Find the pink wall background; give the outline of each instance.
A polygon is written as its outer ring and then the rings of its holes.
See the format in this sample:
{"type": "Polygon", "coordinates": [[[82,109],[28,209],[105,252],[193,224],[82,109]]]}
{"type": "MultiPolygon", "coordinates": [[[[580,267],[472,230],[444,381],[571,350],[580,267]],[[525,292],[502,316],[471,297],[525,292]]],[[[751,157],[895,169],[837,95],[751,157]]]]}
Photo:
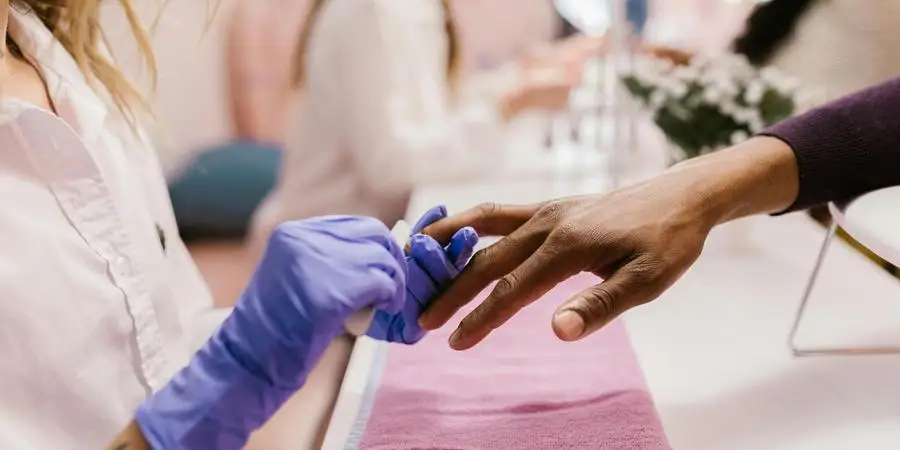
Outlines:
{"type": "MultiPolygon", "coordinates": [[[[262,4],[285,3],[291,9],[305,9],[303,0],[168,0],[153,37],[159,72],[157,90],[152,98],[156,113],[164,127],[157,144],[165,169],[171,170],[198,148],[227,138],[229,130],[226,102],[223,96],[225,85],[223,74],[223,28],[236,1],[250,1],[262,4]],[[212,16],[208,3],[220,2],[218,12],[212,16]]],[[[464,67],[471,68],[508,59],[523,49],[551,38],[555,30],[551,0],[453,0],[461,34],[464,56],[464,67]]],[[[115,2],[107,2],[104,19],[113,49],[123,68],[147,85],[146,77],[141,77],[135,51],[115,2]]],[[[140,15],[149,25],[159,13],[158,2],[137,0],[140,15]]],[[[285,20],[302,24],[302,14],[285,15],[285,20]]]]}

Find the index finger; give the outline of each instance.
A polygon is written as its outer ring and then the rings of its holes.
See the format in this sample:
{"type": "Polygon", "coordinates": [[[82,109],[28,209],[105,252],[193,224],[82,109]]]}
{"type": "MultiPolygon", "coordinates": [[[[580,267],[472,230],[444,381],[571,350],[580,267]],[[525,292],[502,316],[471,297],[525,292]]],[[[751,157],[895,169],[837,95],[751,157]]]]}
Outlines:
{"type": "Polygon", "coordinates": [[[422,328],[432,330],[444,325],[458,310],[473,299],[492,282],[511,271],[540,247],[546,236],[546,230],[533,222],[528,222],[496,243],[476,253],[470,262],[444,292],[433,301],[420,317],[419,322],[422,328]]]}
{"type": "Polygon", "coordinates": [[[453,349],[460,350],[468,349],[481,341],[493,330],[500,327],[520,310],[543,296],[560,282],[573,276],[580,272],[583,266],[574,258],[564,252],[552,248],[552,244],[545,243],[513,271],[500,279],[488,297],[462,320],[450,339],[450,344],[453,349]]]}
{"type": "Polygon", "coordinates": [[[504,205],[493,203],[484,203],[464,212],[447,217],[425,227],[421,232],[432,237],[443,245],[447,244],[455,233],[461,228],[469,226],[475,229],[480,237],[493,236],[504,236],[510,234],[530,220],[543,205],[543,203],[528,205],[504,205]]]}

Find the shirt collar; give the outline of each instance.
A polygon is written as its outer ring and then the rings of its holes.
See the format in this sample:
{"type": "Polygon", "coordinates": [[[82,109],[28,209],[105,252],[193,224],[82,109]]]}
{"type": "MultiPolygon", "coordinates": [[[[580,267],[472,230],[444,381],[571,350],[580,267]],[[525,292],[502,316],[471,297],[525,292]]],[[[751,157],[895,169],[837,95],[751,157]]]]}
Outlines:
{"type": "Polygon", "coordinates": [[[94,143],[100,136],[109,112],[108,108],[91,87],[76,63],[69,53],[32,11],[11,6],[8,31],[25,56],[36,66],[43,76],[51,99],[59,116],[77,132],[87,145],[94,143]]]}

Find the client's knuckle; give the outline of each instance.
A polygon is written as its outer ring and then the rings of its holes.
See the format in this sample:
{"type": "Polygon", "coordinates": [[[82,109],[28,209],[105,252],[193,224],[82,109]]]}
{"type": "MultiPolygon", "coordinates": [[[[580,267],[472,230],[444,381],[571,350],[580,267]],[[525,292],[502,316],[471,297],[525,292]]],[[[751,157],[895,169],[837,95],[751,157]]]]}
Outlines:
{"type": "Polygon", "coordinates": [[[517,275],[514,273],[510,273],[498,280],[494,290],[494,294],[493,297],[502,299],[506,297],[516,290],[519,285],[519,281],[517,275]]]}
{"type": "Polygon", "coordinates": [[[570,222],[565,222],[556,226],[550,235],[549,240],[551,243],[563,246],[571,245],[582,239],[583,233],[577,224],[570,222]]]}
{"type": "Polygon", "coordinates": [[[556,222],[560,218],[564,211],[564,208],[562,204],[556,201],[552,201],[545,204],[539,209],[535,215],[535,220],[543,222],[556,222]]]}
{"type": "Polygon", "coordinates": [[[486,301],[473,310],[464,320],[466,328],[470,330],[480,330],[491,331],[497,329],[505,322],[503,313],[506,306],[502,303],[494,301],[486,301]]]}
{"type": "Polygon", "coordinates": [[[475,252],[471,258],[468,265],[474,269],[482,269],[491,264],[492,254],[491,247],[486,247],[475,252]]]}
{"type": "Polygon", "coordinates": [[[583,313],[593,321],[600,320],[604,320],[609,317],[615,315],[618,308],[616,299],[616,295],[607,288],[601,286],[593,290],[586,295],[583,305],[584,309],[583,313]]]}
{"type": "Polygon", "coordinates": [[[473,274],[477,274],[478,277],[482,278],[489,273],[494,265],[495,258],[494,253],[493,246],[476,251],[472,258],[471,258],[466,270],[473,274]]]}
{"type": "Polygon", "coordinates": [[[632,264],[628,271],[629,277],[634,284],[640,287],[650,287],[658,283],[662,276],[662,264],[654,261],[640,261],[632,264]]]}
{"type": "Polygon", "coordinates": [[[478,221],[482,221],[491,219],[501,211],[501,207],[499,204],[492,202],[486,202],[480,204],[474,208],[476,215],[478,221]]]}

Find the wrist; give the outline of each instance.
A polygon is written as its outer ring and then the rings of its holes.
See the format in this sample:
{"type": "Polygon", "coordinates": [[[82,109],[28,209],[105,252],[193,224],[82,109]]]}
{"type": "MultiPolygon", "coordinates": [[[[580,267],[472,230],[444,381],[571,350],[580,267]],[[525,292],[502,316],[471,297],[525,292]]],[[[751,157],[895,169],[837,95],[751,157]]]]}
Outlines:
{"type": "Polygon", "coordinates": [[[746,216],[779,212],[789,208],[796,198],[800,187],[796,160],[790,147],[781,140],[770,137],[755,137],[736,146],[673,166],[670,170],[673,174],[682,174],[695,181],[694,191],[698,200],[696,208],[710,227],[746,216]]]}
{"type": "Polygon", "coordinates": [[[189,364],[174,376],[167,385],[146,400],[136,411],[136,420],[152,448],[174,449],[211,448],[227,450],[243,448],[252,433],[264,424],[305,382],[308,375],[330,340],[324,334],[312,339],[289,343],[261,330],[257,320],[246,320],[247,313],[233,313],[194,356],[189,364]]]}
{"type": "Polygon", "coordinates": [[[190,364],[177,373],[167,385],[144,401],[135,412],[135,419],[151,448],[179,450],[197,448],[213,448],[227,450],[243,448],[253,431],[259,428],[277,407],[271,399],[288,396],[269,383],[250,371],[232,356],[229,346],[214,336],[192,359],[190,364]]]}

